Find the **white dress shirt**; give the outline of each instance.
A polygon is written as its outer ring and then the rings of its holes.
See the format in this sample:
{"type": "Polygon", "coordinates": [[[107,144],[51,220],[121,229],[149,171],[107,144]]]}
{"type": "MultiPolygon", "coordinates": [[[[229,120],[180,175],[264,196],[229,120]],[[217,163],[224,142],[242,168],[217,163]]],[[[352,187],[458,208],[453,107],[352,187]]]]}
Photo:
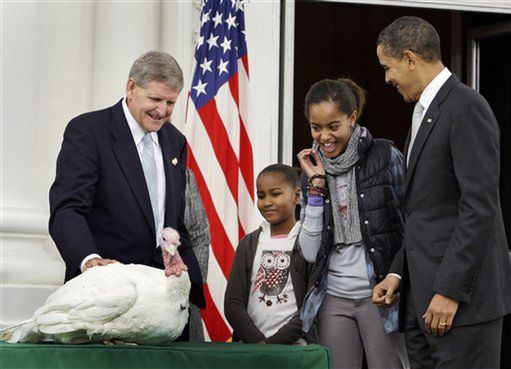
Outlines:
{"type": "Polygon", "coordinates": [[[446,66],[426,87],[420,96],[419,101],[424,108],[423,112],[422,117],[423,118],[431,103],[436,96],[438,92],[443,85],[449,78],[452,74],[446,66]]]}

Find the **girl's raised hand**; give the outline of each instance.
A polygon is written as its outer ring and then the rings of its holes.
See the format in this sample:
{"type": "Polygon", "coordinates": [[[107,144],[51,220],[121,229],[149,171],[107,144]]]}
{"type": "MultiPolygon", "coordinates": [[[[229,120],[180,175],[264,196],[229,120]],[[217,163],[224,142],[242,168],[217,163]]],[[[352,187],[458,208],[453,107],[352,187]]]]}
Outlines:
{"type": "Polygon", "coordinates": [[[316,150],[309,148],[301,151],[297,156],[300,164],[303,170],[309,178],[317,174],[321,175],[325,175],[325,171],[322,163],[316,150]],[[313,164],[310,158],[311,155],[314,159],[316,165],[313,164]]]}

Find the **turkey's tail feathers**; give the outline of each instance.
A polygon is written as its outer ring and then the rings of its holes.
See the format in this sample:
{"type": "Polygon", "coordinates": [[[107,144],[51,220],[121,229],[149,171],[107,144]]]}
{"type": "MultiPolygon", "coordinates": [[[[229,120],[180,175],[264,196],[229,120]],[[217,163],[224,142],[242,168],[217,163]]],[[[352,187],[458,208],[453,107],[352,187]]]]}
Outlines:
{"type": "Polygon", "coordinates": [[[37,328],[33,319],[29,319],[18,324],[8,327],[4,329],[0,330],[0,339],[11,343],[28,342],[39,342],[43,340],[44,336],[43,334],[39,332],[37,328]]]}

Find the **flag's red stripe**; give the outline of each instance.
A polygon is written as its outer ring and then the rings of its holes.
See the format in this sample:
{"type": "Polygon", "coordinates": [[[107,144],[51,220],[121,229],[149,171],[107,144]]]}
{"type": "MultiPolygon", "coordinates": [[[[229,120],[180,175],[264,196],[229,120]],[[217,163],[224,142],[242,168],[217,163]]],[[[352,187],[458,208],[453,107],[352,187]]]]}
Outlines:
{"type": "Polygon", "coordinates": [[[231,336],[229,329],[224,321],[215,304],[212,298],[207,283],[204,286],[204,292],[206,303],[206,309],[201,310],[201,315],[205,325],[211,341],[216,342],[226,342],[231,336]]]}
{"type": "Polygon", "coordinates": [[[215,99],[210,99],[198,112],[209,137],[219,164],[221,167],[226,179],[227,184],[237,204],[238,204],[238,173],[239,163],[236,155],[230,144],[227,131],[226,130],[222,120],[218,113],[215,99]]]}
{"type": "Polygon", "coordinates": [[[210,192],[203,176],[194,156],[190,146],[188,144],[188,167],[193,171],[208,218],[210,224],[211,246],[215,257],[226,279],[228,278],[234,257],[234,248],[229,239],[219,216],[214,205],[210,192]]]}
{"type": "Polygon", "coordinates": [[[235,102],[238,109],[239,111],[239,94],[238,77],[238,73],[235,73],[229,80],[229,86],[231,94],[235,102]]]}
{"type": "MultiPolygon", "coordinates": [[[[248,135],[241,115],[239,113],[240,129],[240,147],[239,160],[241,172],[252,201],[254,201],[254,189],[253,166],[253,159],[251,142],[248,135]]],[[[239,95],[238,74],[234,74],[229,81],[230,92],[234,99],[239,111],[239,95]]]]}
{"type": "Polygon", "coordinates": [[[249,78],[249,70],[248,57],[248,53],[241,57],[241,59],[243,64],[247,75],[247,78],[249,78]]]}
{"type": "Polygon", "coordinates": [[[254,181],[253,160],[253,156],[251,142],[244,125],[240,116],[240,169],[248,191],[249,191],[252,202],[254,201],[254,181]]]}
{"type": "Polygon", "coordinates": [[[239,215],[238,218],[238,229],[239,239],[241,240],[245,235],[245,230],[244,230],[239,218],[239,215]]]}

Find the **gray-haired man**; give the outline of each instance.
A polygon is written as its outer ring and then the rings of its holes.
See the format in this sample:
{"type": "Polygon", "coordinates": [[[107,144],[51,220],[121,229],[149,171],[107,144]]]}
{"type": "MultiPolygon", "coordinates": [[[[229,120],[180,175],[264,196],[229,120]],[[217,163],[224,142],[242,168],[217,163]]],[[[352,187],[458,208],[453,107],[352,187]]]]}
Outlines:
{"type": "MultiPolygon", "coordinates": [[[[66,281],[88,268],[116,262],[141,264],[159,267],[163,266],[161,252],[157,249],[159,236],[162,229],[167,226],[177,229],[181,236],[182,245],[179,250],[192,282],[190,301],[201,308],[205,304],[199,267],[191,246],[184,222],[186,175],[186,141],[183,135],[169,122],[178,96],[183,86],[183,78],[181,68],[172,56],[164,52],[150,51],[139,57],[132,66],[126,86],[126,97],[110,108],[81,115],[71,120],[66,128],[57,164],[56,178],[50,190],[50,216],[49,230],[66,264],[66,281]]],[[[182,336],[187,339],[187,331],[182,336]]]]}

